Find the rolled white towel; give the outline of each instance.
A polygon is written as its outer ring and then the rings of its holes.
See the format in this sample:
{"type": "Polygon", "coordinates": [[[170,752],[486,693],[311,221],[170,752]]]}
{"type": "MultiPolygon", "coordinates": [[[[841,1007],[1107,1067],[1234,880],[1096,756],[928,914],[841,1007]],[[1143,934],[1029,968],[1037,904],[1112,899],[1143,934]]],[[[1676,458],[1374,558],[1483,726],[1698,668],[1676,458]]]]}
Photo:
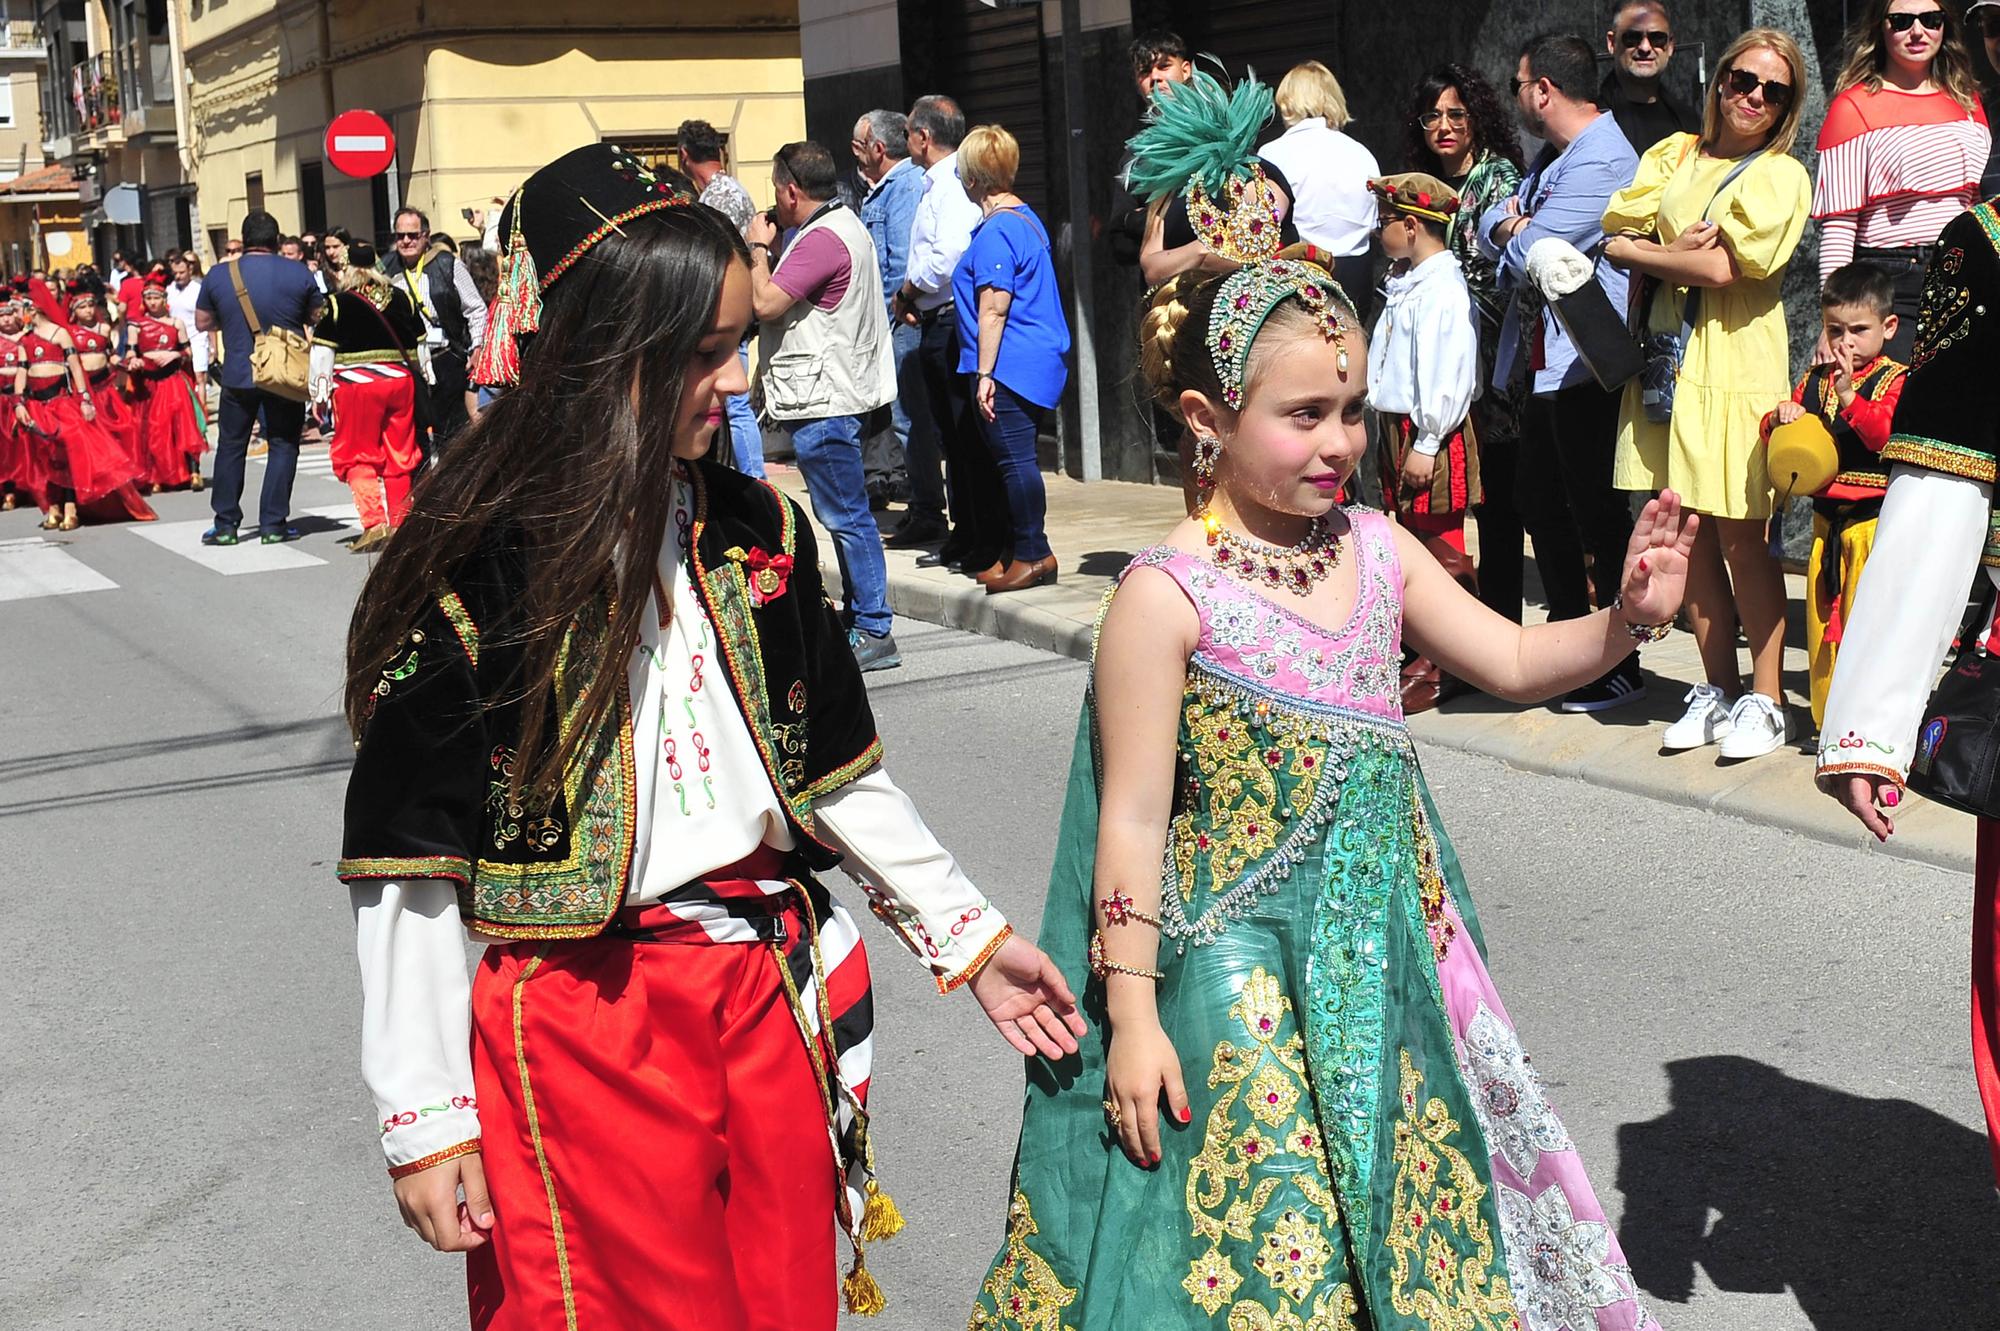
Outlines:
{"type": "Polygon", "coordinates": [[[1592,260],[1567,241],[1558,237],[1545,237],[1531,246],[1526,257],[1527,276],[1547,300],[1556,301],[1580,289],[1593,278],[1594,266],[1592,260]]]}

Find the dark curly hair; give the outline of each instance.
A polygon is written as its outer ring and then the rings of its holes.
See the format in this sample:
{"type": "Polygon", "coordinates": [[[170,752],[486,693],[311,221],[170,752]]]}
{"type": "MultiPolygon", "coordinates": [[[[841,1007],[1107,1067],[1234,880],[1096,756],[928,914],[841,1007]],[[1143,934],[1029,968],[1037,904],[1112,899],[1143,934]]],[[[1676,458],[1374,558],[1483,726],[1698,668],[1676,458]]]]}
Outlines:
{"type": "Polygon", "coordinates": [[[1406,169],[1435,173],[1439,170],[1438,160],[1427,144],[1419,117],[1434,107],[1439,96],[1447,89],[1454,90],[1469,112],[1474,146],[1473,161],[1489,150],[1511,162],[1517,169],[1523,166],[1514,121],[1493,86],[1474,69],[1455,61],[1433,68],[1416,86],[1406,117],[1406,169]]]}

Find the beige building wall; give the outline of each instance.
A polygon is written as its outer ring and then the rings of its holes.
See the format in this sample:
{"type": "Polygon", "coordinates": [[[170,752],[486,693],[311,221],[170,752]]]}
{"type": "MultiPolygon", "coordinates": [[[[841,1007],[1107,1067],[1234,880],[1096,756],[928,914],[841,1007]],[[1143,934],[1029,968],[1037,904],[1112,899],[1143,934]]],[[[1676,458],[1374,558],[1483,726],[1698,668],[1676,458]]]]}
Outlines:
{"type": "Polygon", "coordinates": [[[0,128],[0,180],[12,179],[44,165],[40,102],[40,60],[0,60],[0,79],[6,90],[0,97],[0,110],[11,110],[0,128]]]}
{"type": "MultiPolygon", "coordinates": [[[[570,148],[605,139],[630,143],[668,139],[685,118],[707,118],[727,134],[742,177],[757,199],[769,199],[770,158],[782,143],[805,136],[797,6],[772,0],[636,3],[595,15],[587,31],[550,23],[553,5],[522,0],[422,4],[423,26],[414,24],[409,0],[332,0],[325,6],[257,0],[205,6],[188,24],[188,65],[195,81],[190,105],[202,226],[235,232],[250,204],[246,176],[261,173],[265,205],[288,232],[302,225],[299,164],[320,161],[329,112],[364,107],[387,117],[397,133],[401,197],[429,214],[433,226],[464,238],[476,234],[460,210],[485,208],[537,167],[570,148]]],[[[370,182],[348,178],[323,165],[327,222],[365,234],[374,227],[370,182]]]]}

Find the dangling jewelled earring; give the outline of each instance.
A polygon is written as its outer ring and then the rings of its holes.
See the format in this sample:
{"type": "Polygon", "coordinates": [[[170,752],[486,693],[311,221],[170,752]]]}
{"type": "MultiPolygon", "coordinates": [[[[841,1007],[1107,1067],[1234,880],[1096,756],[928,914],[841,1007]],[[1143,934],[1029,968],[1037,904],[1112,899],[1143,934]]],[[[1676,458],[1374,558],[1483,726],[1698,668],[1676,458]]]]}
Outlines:
{"type": "Polygon", "coordinates": [[[1194,478],[1197,488],[1205,492],[1213,489],[1215,484],[1215,472],[1224,447],[1218,436],[1197,436],[1194,441],[1192,464],[1194,478]]]}

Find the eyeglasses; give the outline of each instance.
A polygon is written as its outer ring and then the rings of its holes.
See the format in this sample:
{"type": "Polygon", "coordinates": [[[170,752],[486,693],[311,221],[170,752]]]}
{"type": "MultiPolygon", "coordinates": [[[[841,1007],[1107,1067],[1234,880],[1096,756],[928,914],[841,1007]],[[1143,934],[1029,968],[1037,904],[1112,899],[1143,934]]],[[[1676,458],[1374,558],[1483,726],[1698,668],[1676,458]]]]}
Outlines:
{"type": "Polygon", "coordinates": [[[1908,32],[1913,26],[1920,23],[1929,32],[1941,32],[1946,24],[1946,14],[1941,8],[1918,12],[1898,12],[1887,15],[1886,22],[1891,31],[1899,34],[1908,32]]]}
{"type": "Polygon", "coordinates": [[[392,234],[397,241],[410,240],[421,240],[425,238],[425,233],[420,231],[397,231],[392,234]]]}
{"type": "Polygon", "coordinates": [[[1619,34],[1619,43],[1626,50],[1635,50],[1642,45],[1647,45],[1655,49],[1664,49],[1672,44],[1674,36],[1668,31],[1628,29],[1619,34]]]}
{"type": "Polygon", "coordinates": [[[1455,127],[1462,127],[1468,122],[1469,112],[1463,108],[1449,108],[1444,110],[1434,109],[1421,113],[1418,118],[1419,125],[1425,129],[1435,128],[1442,120],[1455,127]]]}
{"type": "Polygon", "coordinates": [[[1781,109],[1790,105],[1794,90],[1790,84],[1774,80],[1759,80],[1752,72],[1741,69],[1732,69],[1723,76],[1721,91],[1739,98],[1746,98],[1761,87],[1764,100],[1770,106],[1781,109]]]}
{"type": "Polygon", "coordinates": [[[1539,80],[1535,78],[1523,79],[1517,77],[1510,79],[1510,95],[1517,98],[1522,90],[1529,85],[1539,80]]]}

